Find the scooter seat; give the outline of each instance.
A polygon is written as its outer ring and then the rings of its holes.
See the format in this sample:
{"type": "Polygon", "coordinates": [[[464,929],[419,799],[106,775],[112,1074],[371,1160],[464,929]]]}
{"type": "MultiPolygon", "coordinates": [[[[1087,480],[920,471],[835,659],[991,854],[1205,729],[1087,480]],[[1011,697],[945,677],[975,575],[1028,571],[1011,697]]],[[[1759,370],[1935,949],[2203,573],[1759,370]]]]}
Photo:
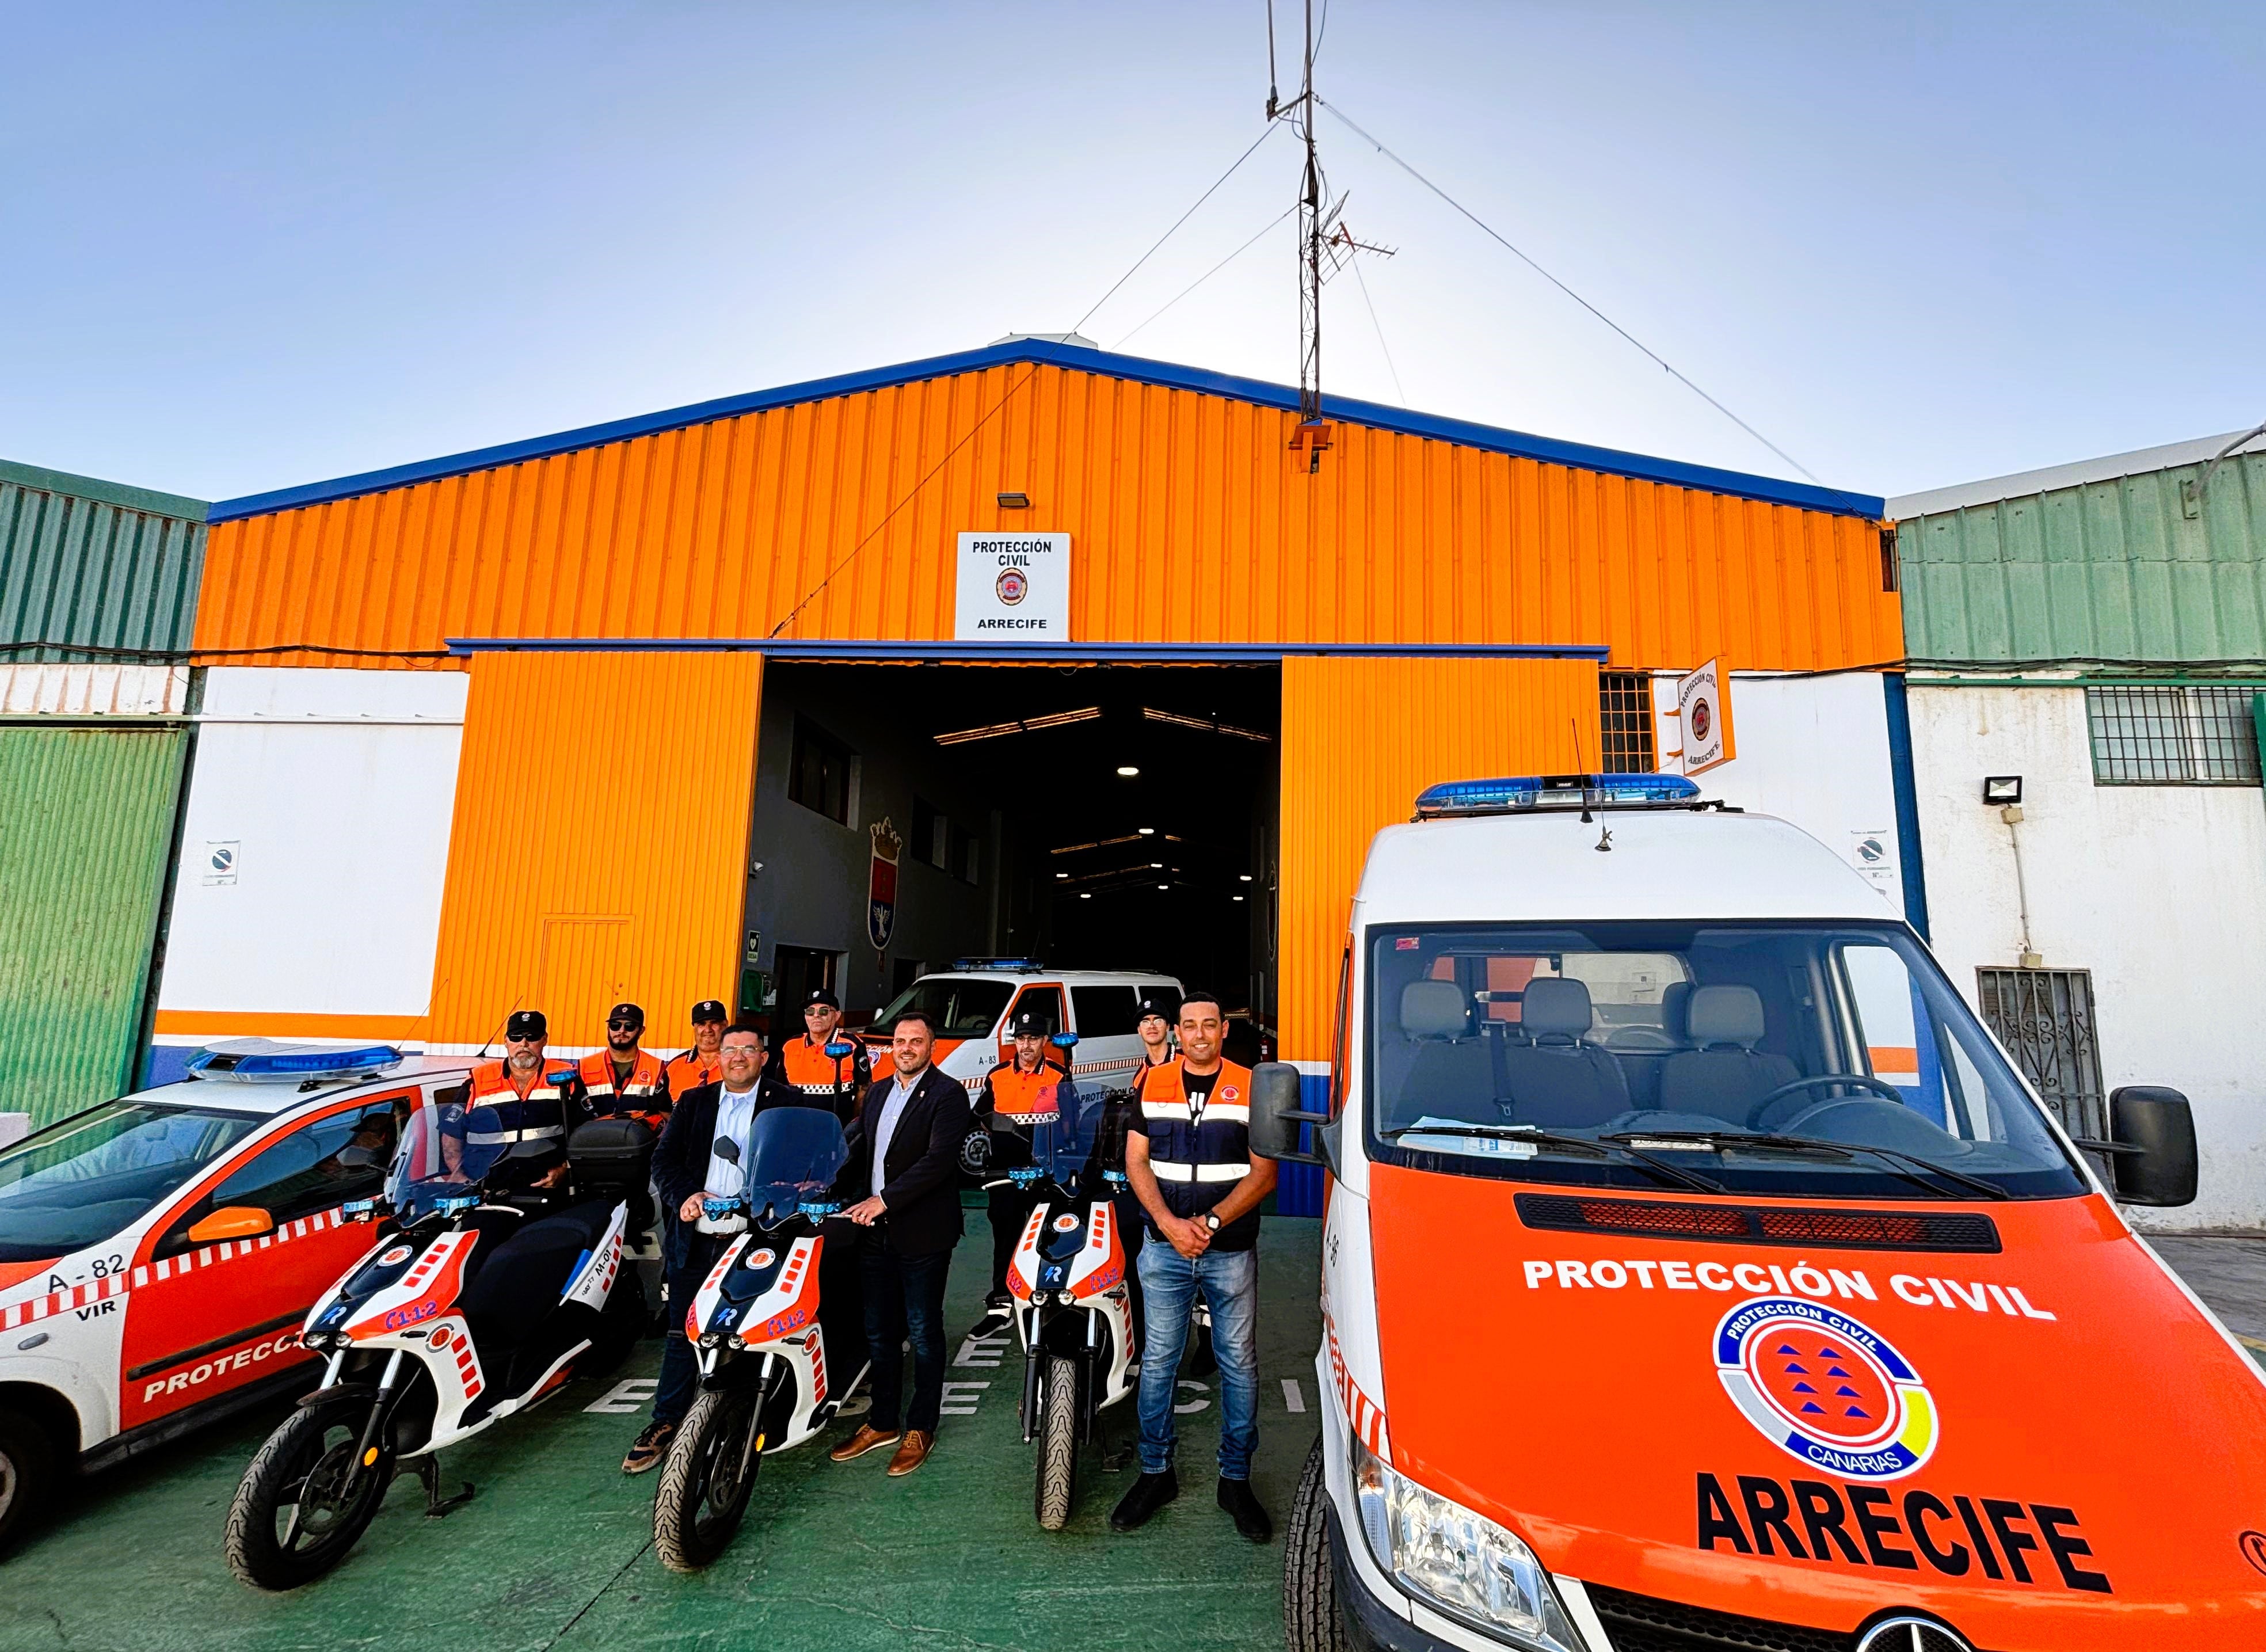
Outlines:
{"type": "Polygon", "coordinates": [[[581,1254],[597,1246],[611,1219],[612,1205],[594,1201],[532,1220],[497,1247],[464,1293],[462,1307],[485,1362],[493,1351],[520,1341],[555,1308],[581,1254]]]}

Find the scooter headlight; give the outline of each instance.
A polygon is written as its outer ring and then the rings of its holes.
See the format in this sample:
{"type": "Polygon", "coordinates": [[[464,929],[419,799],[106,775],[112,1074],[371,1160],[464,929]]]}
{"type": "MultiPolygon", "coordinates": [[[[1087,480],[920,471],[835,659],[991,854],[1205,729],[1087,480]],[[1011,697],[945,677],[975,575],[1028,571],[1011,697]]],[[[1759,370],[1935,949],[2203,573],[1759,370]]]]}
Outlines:
{"type": "Polygon", "coordinates": [[[1413,1597],[1509,1644],[1534,1652],[1585,1652],[1584,1643],[1566,1616],[1545,1570],[1529,1546],[1511,1531],[1399,1474],[1356,1439],[1353,1445],[1353,1480],[1367,1546],[1381,1568],[1413,1597]]]}

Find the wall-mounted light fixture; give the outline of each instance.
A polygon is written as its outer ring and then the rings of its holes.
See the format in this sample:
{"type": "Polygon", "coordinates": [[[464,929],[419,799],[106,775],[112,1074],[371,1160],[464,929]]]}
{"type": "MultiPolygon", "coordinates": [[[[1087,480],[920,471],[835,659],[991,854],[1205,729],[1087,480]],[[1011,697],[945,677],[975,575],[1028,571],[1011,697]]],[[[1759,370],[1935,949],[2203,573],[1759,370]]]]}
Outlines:
{"type": "Polygon", "coordinates": [[[1983,801],[1989,806],[2019,805],[2022,800],[2023,780],[2021,776],[1995,776],[1985,778],[1983,784],[1983,801]]]}
{"type": "Polygon", "coordinates": [[[1030,501],[1027,494],[1020,492],[1003,492],[997,494],[996,502],[1000,509],[1026,509],[1029,508],[1030,501]]]}

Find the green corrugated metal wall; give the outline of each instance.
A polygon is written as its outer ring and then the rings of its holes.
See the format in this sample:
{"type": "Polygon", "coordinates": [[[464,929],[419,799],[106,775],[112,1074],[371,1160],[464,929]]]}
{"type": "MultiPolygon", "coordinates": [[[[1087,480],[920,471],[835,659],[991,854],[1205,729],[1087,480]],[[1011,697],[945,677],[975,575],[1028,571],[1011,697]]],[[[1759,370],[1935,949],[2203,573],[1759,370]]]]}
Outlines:
{"type": "Polygon", "coordinates": [[[2230,458],[2217,470],[2196,517],[2186,516],[2182,486],[2200,476],[2202,465],[2181,466],[1904,520],[1897,526],[1907,653],[1915,662],[2007,665],[2058,661],[2168,664],[2266,659],[2266,453],[2230,458]]]}
{"type": "Polygon", "coordinates": [[[41,641],[77,647],[0,649],[0,663],[107,657],[94,649],[181,650],[190,643],[206,537],[205,503],[0,460],[0,645],[41,641]]]}
{"type": "Polygon", "coordinates": [[[0,1110],[29,1111],[40,1124],[132,1087],[149,966],[170,855],[187,738],[184,729],[41,727],[0,727],[0,1110]]]}

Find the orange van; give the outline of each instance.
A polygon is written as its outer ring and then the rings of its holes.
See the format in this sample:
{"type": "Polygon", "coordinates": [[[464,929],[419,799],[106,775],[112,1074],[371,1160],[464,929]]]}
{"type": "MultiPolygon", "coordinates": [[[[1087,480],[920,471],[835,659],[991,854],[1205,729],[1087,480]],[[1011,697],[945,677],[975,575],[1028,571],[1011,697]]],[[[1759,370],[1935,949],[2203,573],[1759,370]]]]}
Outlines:
{"type": "Polygon", "coordinates": [[[1318,1373],[1327,1400],[1288,1534],[1284,1599],[1291,1651],[1518,1648],[1538,1652],[2003,1652],[2266,1648],[2266,1382],[2249,1357],[2126,1223],[2116,1206],[2191,1201],[2197,1154],[2186,1100],[2172,1090],[2128,1087],[2110,1099],[2114,1142],[2078,1142],[2061,1128],[1882,895],[1819,844],[1784,822],[1704,805],[1681,777],[1586,776],[1439,786],[1374,843],[1351,913],[1333,1062],[1325,1077],[1274,1064],[1254,1075],[1254,1150],[1327,1165],[1318,1373]]]}

